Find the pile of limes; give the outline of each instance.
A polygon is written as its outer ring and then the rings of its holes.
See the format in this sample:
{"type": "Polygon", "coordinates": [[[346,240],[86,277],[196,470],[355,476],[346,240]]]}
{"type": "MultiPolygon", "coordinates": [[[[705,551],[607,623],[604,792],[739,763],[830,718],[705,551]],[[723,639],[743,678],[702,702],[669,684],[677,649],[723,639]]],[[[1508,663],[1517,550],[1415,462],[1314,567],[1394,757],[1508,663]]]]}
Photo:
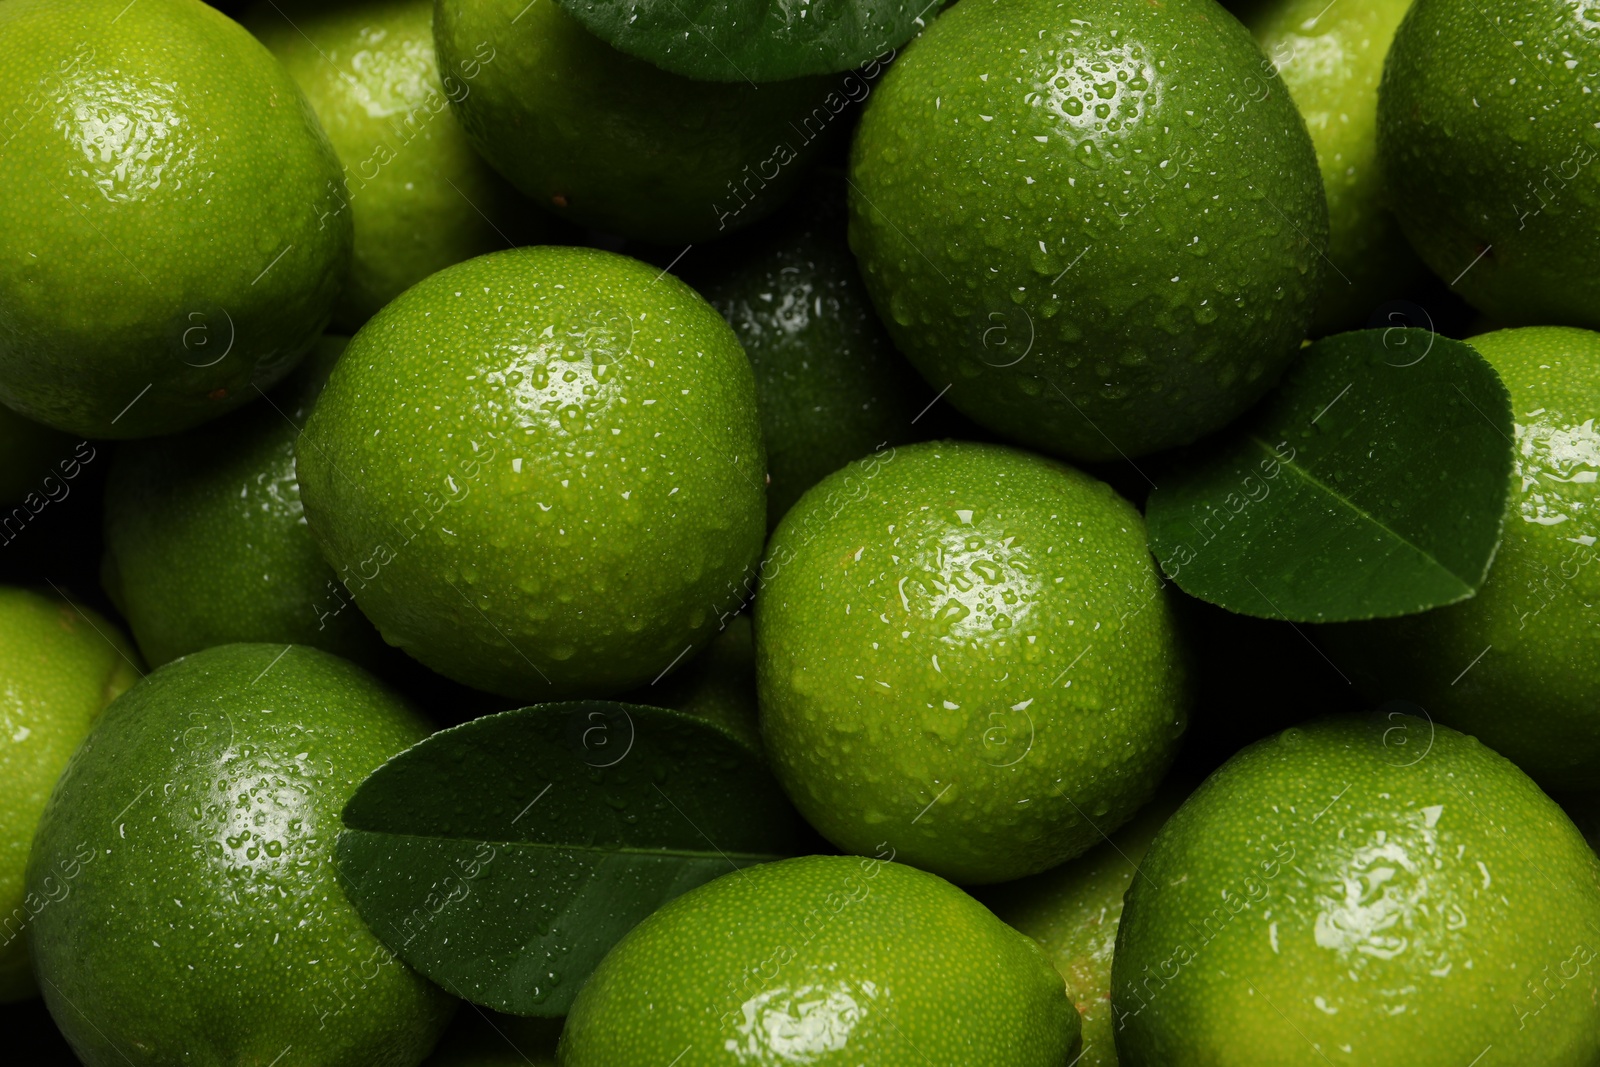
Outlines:
{"type": "MultiPolygon", "coordinates": [[[[15,1063],[264,1067],[562,1064],[566,1067],[1066,1067],[1070,1065],[1600,1066],[1600,861],[1585,839],[1600,813],[1600,233],[1600,12],[1560,0],[960,0],[952,5],[562,0],[0,0],[0,1007],[15,1063]],[[1241,429],[1320,337],[1408,327],[1467,342],[1510,395],[1510,479],[1492,569],[1457,602],[1397,618],[1246,619],[1189,596],[1151,552],[1145,498],[1241,429]],[[555,704],[671,710],[721,755],[641,742],[545,788],[589,790],[599,815],[523,820],[539,802],[482,780],[468,742],[487,715],[555,704]],[[422,858],[474,833],[497,860],[492,879],[442,882],[425,862],[376,878],[344,849],[351,798],[403,751],[461,745],[410,782],[438,828],[405,841],[422,858]],[[666,792],[736,780],[732,757],[803,818],[804,846],[776,856],[727,850],[666,792]],[[570,977],[490,934],[547,904],[559,845],[585,855],[584,907],[537,924],[570,977]],[[694,847],[607,843],[645,784],[694,829],[694,847]],[[415,900],[433,953],[364,903],[415,900]],[[643,921],[629,927],[655,863],[669,865],[643,921]]],[[[1321,535],[1257,525],[1321,562],[1321,535]]],[[[1405,436],[1416,471],[1441,469],[1425,435],[1405,436]]],[[[1278,451],[1286,482],[1315,476],[1278,451]]]]}

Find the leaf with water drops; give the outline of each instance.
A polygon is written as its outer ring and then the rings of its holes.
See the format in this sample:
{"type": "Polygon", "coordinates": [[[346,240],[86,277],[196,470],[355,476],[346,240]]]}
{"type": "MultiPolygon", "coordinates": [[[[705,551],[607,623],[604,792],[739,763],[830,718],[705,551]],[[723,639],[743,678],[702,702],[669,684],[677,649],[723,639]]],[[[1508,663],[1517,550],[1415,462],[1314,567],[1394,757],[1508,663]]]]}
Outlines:
{"type": "Polygon", "coordinates": [[[938,12],[937,0],[625,0],[556,0],[561,7],[594,34],[616,49],[673,73],[699,80],[748,83],[777,81],[852,70],[874,61],[885,62],[938,12]]]}
{"type": "Polygon", "coordinates": [[[1486,578],[1501,534],[1513,458],[1511,397],[1496,372],[1471,346],[1420,329],[1355,331],[1323,339],[1304,351],[1278,388],[1240,434],[1180,465],[1150,495],[1147,512],[1150,546],[1164,571],[1187,593],[1240,614],[1308,622],[1352,621],[1417,613],[1472,597],[1486,578]]]}
{"type": "Polygon", "coordinates": [[[798,853],[808,839],[801,821],[758,756],[720,727],[685,713],[613,702],[581,701],[532,707],[486,716],[434,735],[385,763],[362,783],[345,808],[336,856],[345,891],[376,936],[401,959],[458,997],[501,1011],[526,1015],[563,1016],[584,980],[612,945],[657,907],[688,890],[736,869],[798,853]]]}

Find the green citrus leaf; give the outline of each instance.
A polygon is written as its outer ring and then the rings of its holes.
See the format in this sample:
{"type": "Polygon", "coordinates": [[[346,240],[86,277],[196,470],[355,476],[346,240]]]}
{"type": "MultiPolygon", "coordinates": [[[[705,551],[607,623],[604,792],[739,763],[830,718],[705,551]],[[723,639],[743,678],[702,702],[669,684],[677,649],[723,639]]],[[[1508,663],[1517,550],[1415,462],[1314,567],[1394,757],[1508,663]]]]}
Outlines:
{"type": "Polygon", "coordinates": [[[1167,575],[1189,594],[1237,613],[1306,622],[1351,621],[1416,613],[1472,597],[1486,578],[1501,534],[1513,458],[1511,397],[1495,371],[1470,345],[1416,329],[1362,330],[1330,337],[1309,347],[1242,433],[1168,476],[1149,498],[1147,516],[1151,549],[1167,575]]]}
{"type": "Polygon", "coordinates": [[[685,713],[611,702],[583,701],[531,707],[487,716],[434,735],[390,760],[362,782],[345,809],[335,857],[347,894],[376,936],[401,959],[457,996],[497,1010],[524,1015],[563,1016],[589,973],[614,943],[657,907],[692,888],[741,867],[795,854],[802,849],[804,826],[758,756],[720,727],[685,713]]]}
{"type": "MultiPolygon", "coordinates": [[[[676,74],[699,80],[759,83],[846,71],[872,63],[883,64],[937,13],[937,0],[595,0],[555,0],[563,9],[610,46],[676,74]]],[[[867,78],[877,76],[869,65],[867,78]]]]}

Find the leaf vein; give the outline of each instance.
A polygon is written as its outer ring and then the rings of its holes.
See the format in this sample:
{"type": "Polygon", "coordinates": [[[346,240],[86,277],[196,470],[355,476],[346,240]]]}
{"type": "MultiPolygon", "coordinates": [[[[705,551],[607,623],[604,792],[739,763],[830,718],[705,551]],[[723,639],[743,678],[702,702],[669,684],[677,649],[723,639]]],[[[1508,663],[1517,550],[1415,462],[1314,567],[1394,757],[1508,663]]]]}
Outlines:
{"type": "Polygon", "coordinates": [[[1284,461],[1276,450],[1252,433],[1248,439],[1285,468],[1295,473],[1308,484],[1322,491],[1358,516],[1366,520],[1395,541],[1414,551],[1426,562],[1459,582],[1464,593],[1469,594],[1474,591],[1474,587],[1469,580],[1442,562],[1428,551],[1391,527],[1379,518],[1312,474],[1308,469],[1293,461],[1284,461]]]}

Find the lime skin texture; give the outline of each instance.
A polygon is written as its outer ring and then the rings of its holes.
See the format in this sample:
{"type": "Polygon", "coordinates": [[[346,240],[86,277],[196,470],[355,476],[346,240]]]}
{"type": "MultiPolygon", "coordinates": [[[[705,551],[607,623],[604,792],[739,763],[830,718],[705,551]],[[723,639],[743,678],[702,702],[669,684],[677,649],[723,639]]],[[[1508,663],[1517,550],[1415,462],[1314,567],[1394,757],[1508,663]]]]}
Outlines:
{"type": "Polygon", "coordinates": [[[1131,0],[981,0],[953,6],[908,47],[867,102],[852,148],[851,240],[870,293],[898,347],[957,408],[990,429],[1037,450],[1081,460],[1115,459],[1184,444],[1227,423],[1262,395],[1299,348],[1321,286],[1328,220],[1314,149],[1294,103],[1246,30],[1213,0],[1175,0],[1157,5],[1131,0]]]}
{"type": "Polygon", "coordinates": [[[674,1067],[803,1063],[823,1067],[921,1067],[928,1063],[1061,1067],[1069,1061],[1081,1027],[1058,977],[1034,943],[1007,927],[973,899],[936,876],[893,862],[888,852],[879,857],[809,856],[738,870],[677,898],[636,927],[605,958],[576,998],[558,1052],[562,1067],[620,1067],[677,1061],[674,1067]]]}
{"type": "Polygon", "coordinates": [[[844,124],[838,114],[867,91],[867,83],[855,74],[748,85],[695,81],[672,74],[610,48],[553,3],[526,4],[526,0],[436,0],[434,29],[440,67],[450,69],[492,53],[467,93],[451,103],[476,150],[525,195],[574,223],[647,241],[671,244],[705,241],[753,223],[779,206],[803,179],[807,160],[844,124]]]}
{"type": "Polygon", "coordinates": [[[352,233],[348,216],[319,217],[318,205],[344,196],[338,160],[298,88],[279,63],[240,26],[199,0],[86,0],[65,4],[42,0],[18,0],[0,5],[0,236],[0,401],[39,422],[88,437],[131,438],[179,431],[235,409],[288,372],[322,331],[348,267],[352,233]]]}
{"type": "Polygon", "coordinates": [[[1366,326],[1381,304],[1406,292],[1424,271],[1390,210],[1377,156],[1377,99],[1386,53],[1411,0],[1371,0],[1328,7],[1325,0],[1275,0],[1251,12],[1246,21],[1299,108],[1316,149],[1328,207],[1329,225],[1324,286],[1310,329],[1314,337],[1366,326]]]}
{"type": "Polygon", "coordinates": [[[1405,1064],[1420,1067],[1589,1065],[1600,1045],[1600,957],[1600,862],[1559,807],[1516,767],[1469,736],[1422,718],[1396,713],[1320,719],[1252,744],[1213,774],[1160,830],[1128,892],[1113,959],[1112,999],[1119,1060],[1129,1067],[1207,1065],[1405,1064]]]}
{"type": "Polygon", "coordinates": [[[123,444],[115,455],[107,481],[102,585],[130,626],[146,662],[153,667],[214,645],[248,641],[315,646],[375,668],[388,650],[320,554],[305,522],[295,470],[294,444],[314,400],[349,339],[324,336],[294,374],[263,401],[230,418],[177,435],[123,444]]]}
{"type": "Polygon", "coordinates": [[[1417,0],[1398,30],[1385,65],[1379,96],[1378,148],[1393,205],[1405,233],[1428,267],[1497,325],[1566,325],[1600,329],[1600,156],[1600,130],[1595,130],[1594,92],[1600,89],[1600,21],[1592,7],[1555,0],[1417,0]]]}
{"type": "Polygon", "coordinates": [[[1004,881],[1045,870],[1096,845],[1150,797],[1174,756],[1188,713],[1188,674],[1167,593],[1147,550],[1140,514],[1102,482],[1054,461],[1001,446],[940,442],[904,446],[817,484],[772,535],[755,605],[759,702],[768,757],[790,798],[815,829],[845,851],[873,855],[886,841],[904,861],[965,885],[1004,881]]]}
{"type": "Polygon", "coordinates": [[[461,683],[526,701],[615,694],[650,681],[715,635],[722,614],[738,610],[740,582],[757,568],[765,527],[764,462],[752,372],[731,330],[710,305],[673,276],[628,257],[582,248],[536,247],[494,253],[446,269],[407,291],[361,329],[337,365],[295,448],[302,499],[313,535],[345,586],[387,640],[431,668],[461,683]]]}
{"type": "Polygon", "coordinates": [[[433,0],[370,0],[334,6],[315,0],[267,0],[252,7],[243,22],[281,60],[309,99],[342,163],[348,200],[330,205],[332,211],[348,210],[354,224],[354,241],[350,274],[334,312],[333,326],[350,333],[401,292],[443,267],[516,243],[539,243],[551,227],[475,153],[455,119],[448,101],[468,94],[485,64],[494,62],[493,49],[458,60],[456,67],[440,71],[433,48],[433,0]]]}
{"type": "Polygon", "coordinates": [[[35,831],[57,777],[103,708],[139,679],[135,652],[115,627],[91,611],[81,611],[65,601],[18,588],[0,587],[0,1005],[37,995],[26,937],[29,926],[52,898],[24,890],[26,867],[35,831]]]}
{"type": "Polygon", "coordinates": [[[1112,959],[1125,895],[1154,836],[1182,801],[1184,791],[1163,786],[1158,796],[1109,839],[1079,857],[1047,872],[987,889],[979,898],[1003,921],[1038,942],[1059,973],[1082,1020],[1082,1048],[1074,1067],[1118,1067],[1110,999],[1112,959]]]}
{"type": "Polygon", "coordinates": [[[772,528],[807,489],[828,474],[886,445],[906,443],[934,424],[934,417],[918,420],[935,396],[894,347],[871,304],[845,239],[843,212],[819,196],[796,221],[745,241],[704,276],[693,279],[696,287],[734,327],[755,372],[768,465],[768,523],[772,528]]]}
{"type": "Polygon", "coordinates": [[[107,709],[62,775],[41,822],[29,866],[29,891],[53,900],[36,918],[30,932],[42,990],[57,1023],[85,1064],[269,1064],[278,1056],[278,1067],[337,1067],[380,1064],[408,1067],[421,1061],[450,1020],[455,1001],[413,972],[381,945],[345,898],[332,861],[342,807],[361,780],[389,757],[422,739],[428,731],[413,710],[364,671],[327,653],[297,646],[237,644],[205,650],[158,669],[107,709]]]}
{"type": "Polygon", "coordinates": [[[1332,656],[1372,698],[1413,700],[1436,719],[1474,735],[1550,790],[1600,789],[1600,642],[1596,641],[1600,587],[1600,497],[1594,480],[1600,470],[1600,437],[1593,424],[1600,411],[1600,334],[1570,327],[1527,327],[1482,334],[1469,341],[1495,367],[1512,395],[1516,445],[1504,533],[1488,578],[1473,599],[1418,615],[1324,628],[1323,640],[1332,656]]]}

